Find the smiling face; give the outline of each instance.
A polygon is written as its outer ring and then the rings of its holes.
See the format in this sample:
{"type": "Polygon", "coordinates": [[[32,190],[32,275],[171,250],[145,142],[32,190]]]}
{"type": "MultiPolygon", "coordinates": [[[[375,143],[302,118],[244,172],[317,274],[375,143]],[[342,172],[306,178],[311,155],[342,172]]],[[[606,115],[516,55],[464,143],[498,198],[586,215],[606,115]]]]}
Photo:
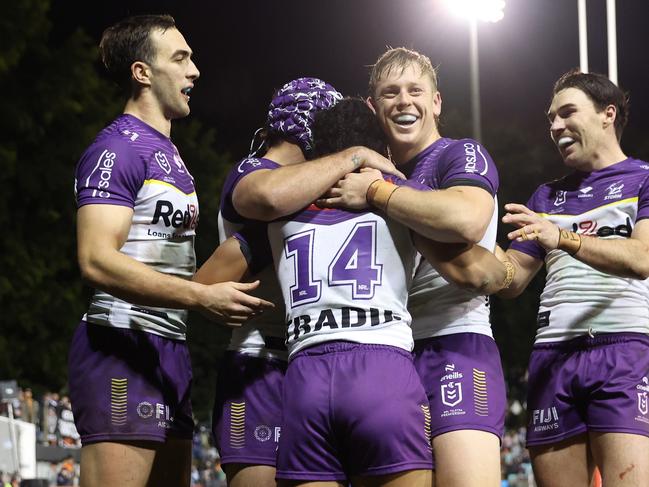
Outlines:
{"type": "Polygon", "coordinates": [[[606,150],[611,144],[616,144],[615,131],[613,126],[615,118],[615,108],[612,104],[602,110],[598,111],[594,103],[582,90],[570,87],[557,92],[554,96],[547,114],[550,125],[550,134],[552,139],[557,146],[566,165],[575,169],[590,170],[592,165],[600,158],[600,154],[606,150]]]}
{"type": "Polygon", "coordinates": [[[181,33],[175,27],[166,30],[154,29],[150,34],[155,51],[155,58],[151,64],[150,87],[152,93],[166,119],[171,120],[187,116],[190,112],[189,103],[191,90],[200,73],[191,58],[192,52],[181,33]]]}
{"type": "Polygon", "coordinates": [[[441,112],[441,96],[429,74],[424,74],[416,64],[411,63],[402,68],[395,66],[385,71],[383,76],[377,80],[370,102],[389,141],[391,150],[397,164],[404,163],[419,153],[440,137],[437,127],[437,119],[441,112]]]}

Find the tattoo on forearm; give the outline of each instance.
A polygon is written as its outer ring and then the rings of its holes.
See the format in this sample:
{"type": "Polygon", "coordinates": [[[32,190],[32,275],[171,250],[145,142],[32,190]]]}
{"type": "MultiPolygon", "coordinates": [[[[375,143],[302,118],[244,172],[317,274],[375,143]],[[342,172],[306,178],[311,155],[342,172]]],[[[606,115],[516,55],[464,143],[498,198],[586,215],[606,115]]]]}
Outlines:
{"type": "Polygon", "coordinates": [[[354,154],[355,155],[352,155],[351,159],[354,165],[354,169],[356,169],[360,167],[361,163],[362,162],[360,157],[358,155],[354,154]]]}

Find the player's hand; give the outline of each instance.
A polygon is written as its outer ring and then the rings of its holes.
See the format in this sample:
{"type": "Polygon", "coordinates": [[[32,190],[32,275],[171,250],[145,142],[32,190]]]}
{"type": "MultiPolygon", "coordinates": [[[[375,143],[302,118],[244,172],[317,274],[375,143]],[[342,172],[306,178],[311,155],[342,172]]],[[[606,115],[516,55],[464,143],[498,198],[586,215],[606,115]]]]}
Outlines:
{"type": "Polygon", "coordinates": [[[515,204],[511,203],[504,206],[507,212],[502,219],[503,223],[510,224],[519,228],[507,235],[510,240],[515,240],[521,242],[528,240],[536,240],[546,250],[551,250],[556,249],[559,241],[559,227],[548,220],[540,216],[522,204],[515,204]]]}
{"type": "Polygon", "coordinates": [[[333,187],[321,198],[316,201],[317,206],[329,208],[340,208],[356,210],[364,209],[369,207],[366,196],[368,189],[372,182],[378,179],[383,179],[382,173],[376,169],[366,168],[362,168],[360,173],[349,173],[333,187]]]}
{"type": "Polygon", "coordinates": [[[371,168],[376,169],[385,174],[391,174],[403,179],[407,179],[406,176],[397,169],[393,162],[376,152],[363,146],[357,153],[359,157],[360,168],[371,168]]]}
{"type": "Polygon", "coordinates": [[[250,283],[226,282],[205,286],[205,294],[201,302],[200,311],[209,319],[230,327],[239,327],[249,319],[262,313],[267,309],[275,307],[273,303],[248,294],[259,286],[260,280],[250,283]]]}

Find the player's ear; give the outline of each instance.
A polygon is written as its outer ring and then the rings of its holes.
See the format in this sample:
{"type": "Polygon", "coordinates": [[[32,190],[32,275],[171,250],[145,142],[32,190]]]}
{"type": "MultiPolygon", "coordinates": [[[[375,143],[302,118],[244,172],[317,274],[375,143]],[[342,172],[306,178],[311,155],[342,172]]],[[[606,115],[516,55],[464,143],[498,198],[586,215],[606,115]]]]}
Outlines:
{"type": "Polygon", "coordinates": [[[375,101],[374,100],[370,95],[369,97],[367,97],[365,101],[367,105],[374,114],[376,115],[375,101]]]}
{"type": "Polygon", "coordinates": [[[150,75],[151,77],[151,70],[149,66],[145,62],[141,61],[135,61],[131,66],[131,74],[133,79],[138,83],[143,85],[150,86],[151,84],[150,75]]]}

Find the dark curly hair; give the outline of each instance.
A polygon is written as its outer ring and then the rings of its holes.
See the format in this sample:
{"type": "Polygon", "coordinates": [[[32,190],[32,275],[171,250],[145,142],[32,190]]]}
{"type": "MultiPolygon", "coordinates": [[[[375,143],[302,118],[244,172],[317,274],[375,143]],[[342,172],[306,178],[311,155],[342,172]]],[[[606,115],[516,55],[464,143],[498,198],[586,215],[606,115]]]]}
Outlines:
{"type": "Polygon", "coordinates": [[[340,151],[353,146],[365,146],[383,155],[387,155],[387,140],[375,116],[363,99],[355,97],[347,97],[339,102],[332,108],[316,113],[312,128],[314,148],[309,158],[315,158],[340,151]]]}

